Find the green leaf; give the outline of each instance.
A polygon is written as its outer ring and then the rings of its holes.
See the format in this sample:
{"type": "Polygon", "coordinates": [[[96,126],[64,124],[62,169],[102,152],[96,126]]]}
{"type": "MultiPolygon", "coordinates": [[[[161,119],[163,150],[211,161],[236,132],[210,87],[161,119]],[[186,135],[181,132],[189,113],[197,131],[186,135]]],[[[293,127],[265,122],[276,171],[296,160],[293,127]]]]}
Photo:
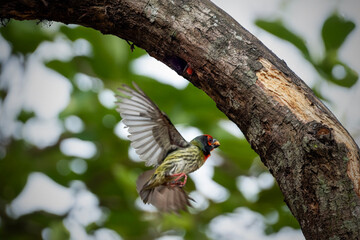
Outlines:
{"type": "MultiPolygon", "coordinates": [[[[325,102],[330,102],[330,100],[324,96],[321,92],[320,86],[319,84],[314,84],[316,85],[312,87],[312,90],[316,96],[320,99],[325,102]]],[[[317,83],[319,83],[320,80],[317,80],[317,83]]]]}
{"type": "Polygon", "coordinates": [[[327,18],[323,25],[322,32],[322,37],[326,51],[336,50],[339,49],[347,37],[353,30],[355,28],[355,24],[351,21],[347,20],[335,13],[334,14],[327,18]]]}
{"type": "Polygon", "coordinates": [[[18,116],[18,120],[22,122],[22,123],[26,123],[29,119],[35,117],[35,116],[34,112],[30,112],[25,110],[22,110],[18,116]]]}
{"type": "Polygon", "coordinates": [[[50,31],[45,31],[47,30],[34,22],[36,21],[24,21],[20,22],[20,21],[11,20],[5,27],[0,27],[0,32],[4,39],[6,39],[12,45],[12,51],[15,55],[19,53],[25,55],[34,52],[41,43],[45,41],[49,41],[53,40],[54,36],[50,31]]]}
{"type": "Polygon", "coordinates": [[[339,86],[350,88],[351,87],[357,82],[358,78],[358,73],[356,72],[347,65],[344,63],[336,59],[336,60],[331,59],[327,58],[323,58],[325,59],[319,64],[315,66],[317,70],[324,79],[335,84],[339,86]],[[337,68],[341,69],[343,73],[339,75],[336,74],[335,68],[337,68]]]}
{"type": "Polygon", "coordinates": [[[48,238],[52,240],[56,240],[69,239],[70,238],[70,234],[68,230],[65,227],[62,221],[55,221],[50,224],[51,233],[50,231],[50,238],[48,238]]]}
{"type": "Polygon", "coordinates": [[[307,47],[304,40],[299,36],[290,30],[285,26],[284,26],[283,22],[279,20],[273,21],[269,21],[261,19],[257,19],[255,22],[256,25],[266,31],[280,38],[289,42],[299,49],[305,58],[311,61],[311,59],[308,48],[307,47]]]}
{"type": "Polygon", "coordinates": [[[230,137],[228,138],[221,138],[221,150],[227,158],[231,159],[241,170],[248,170],[253,162],[254,159],[257,155],[251,148],[248,142],[244,139],[239,139],[234,137],[230,137]]]}
{"type": "Polygon", "coordinates": [[[65,77],[69,79],[72,79],[77,72],[76,68],[73,63],[72,61],[66,62],[61,61],[57,60],[53,60],[49,62],[48,61],[45,65],[49,68],[52,69],[65,77]]]}
{"type": "Polygon", "coordinates": [[[70,40],[75,41],[79,39],[85,39],[91,44],[92,48],[91,56],[89,56],[87,60],[96,76],[105,81],[115,79],[126,78],[130,73],[130,65],[132,60],[146,53],[144,50],[137,48],[132,52],[129,45],[124,40],[112,35],[104,35],[100,32],[95,30],[83,27],[70,28],[65,26],[61,26],[60,31],[67,36],[70,40]]]}

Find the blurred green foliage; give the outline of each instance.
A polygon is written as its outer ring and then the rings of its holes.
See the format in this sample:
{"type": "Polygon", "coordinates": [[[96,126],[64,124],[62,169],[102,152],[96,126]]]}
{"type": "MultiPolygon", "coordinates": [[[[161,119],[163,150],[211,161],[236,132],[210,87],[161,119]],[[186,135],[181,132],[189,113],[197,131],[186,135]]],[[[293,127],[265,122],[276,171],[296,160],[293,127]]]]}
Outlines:
{"type": "MultiPolygon", "coordinates": [[[[269,189],[261,191],[256,201],[248,201],[237,188],[236,179],[240,176],[256,176],[267,171],[245,139],[235,137],[218,126],[219,121],[228,119],[217,109],[214,102],[201,91],[190,84],[185,89],[179,90],[150,78],[134,74],[130,66],[134,60],[146,53],[137,47],[133,53],[126,42],[116,37],[102,34],[95,30],[83,27],[61,25],[56,29],[33,22],[24,22],[12,21],[0,29],[1,36],[9,42],[13,56],[23,56],[23,61],[28,61],[30,55],[45,41],[53,41],[57,38],[64,38],[71,42],[83,39],[91,45],[91,54],[75,56],[66,60],[55,59],[43,63],[49,68],[66,77],[72,86],[71,99],[67,107],[57,117],[63,123],[67,117],[75,115],[83,121],[85,127],[81,132],[75,133],[65,130],[54,145],[41,149],[21,137],[0,140],[6,153],[0,160],[0,239],[40,239],[42,230],[46,228],[51,229],[51,239],[68,239],[69,233],[62,222],[67,215],[59,216],[43,212],[35,212],[13,220],[6,212],[6,207],[22,190],[30,173],[35,172],[42,172],[61,185],[68,186],[72,180],[82,180],[88,189],[98,197],[101,208],[108,210],[108,217],[101,223],[90,224],[86,229],[88,233],[104,227],[114,230],[125,239],[153,239],[168,232],[182,235],[187,239],[209,239],[206,230],[211,220],[220,215],[232,212],[239,207],[246,207],[265,216],[272,212],[276,211],[280,217],[276,221],[267,223],[267,233],[275,232],[285,226],[300,227],[283,202],[283,197],[276,184],[269,189]],[[133,80],[169,115],[173,123],[197,127],[203,132],[211,134],[221,141],[222,145],[219,152],[224,161],[215,170],[213,179],[229,191],[229,197],[223,202],[215,203],[210,200],[210,204],[206,210],[177,214],[160,214],[145,212],[135,207],[135,201],[138,196],[135,186],[136,178],[145,168],[143,163],[131,161],[128,156],[129,142],[118,138],[114,133],[115,124],[121,120],[114,108],[109,109],[100,103],[98,96],[102,88],[114,90],[123,83],[130,84],[133,80]],[[64,154],[60,149],[60,144],[67,138],[77,138],[93,142],[97,148],[97,155],[86,161],[88,165],[86,173],[78,174],[70,170],[69,165],[73,158],[64,154]],[[100,87],[87,90],[80,89],[75,77],[80,73],[93,77],[100,87]],[[105,117],[111,119],[117,121],[104,121],[105,117]]],[[[36,117],[34,113],[23,110],[16,119],[24,123],[36,117]]],[[[190,180],[185,189],[190,192],[196,189],[190,180]]],[[[306,49],[299,39],[293,34],[293,40],[306,49]]],[[[1,99],[6,100],[6,94],[2,94],[1,99]]]]}
{"type": "Polygon", "coordinates": [[[6,24],[7,26],[6,28],[2,27],[1,32],[2,37],[12,44],[12,48],[11,49],[13,54],[25,55],[31,53],[33,53],[40,44],[45,41],[50,41],[54,40],[55,34],[48,31],[44,31],[40,28],[32,21],[23,21],[22,25],[14,21],[11,21],[6,24]],[[24,45],[24,40],[26,42],[24,45]]]}
{"type": "MultiPolygon", "coordinates": [[[[322,78],[322,79],[343,87],[350,88],[358,81],[358,74],[345,63],[340,60],[338,54],[339,51],[349,34],[354,30],[355,24],[351,21],[344,18],[337,13],[333,13],[323,23],[321,34],[323,45],[323,49],[324,53],[322,58],[318,59],[312,56],[304,39],[286,27],[284,23],[280,20],[271,21],[263,19],[259,19],[255,22],[257,26],[279,38],[280,38],[294,45],[302,54],[305,59],[312,65],[322,78]]],[[[314,92],[319,94],[318,88],[314,89],[314,92]]]]}

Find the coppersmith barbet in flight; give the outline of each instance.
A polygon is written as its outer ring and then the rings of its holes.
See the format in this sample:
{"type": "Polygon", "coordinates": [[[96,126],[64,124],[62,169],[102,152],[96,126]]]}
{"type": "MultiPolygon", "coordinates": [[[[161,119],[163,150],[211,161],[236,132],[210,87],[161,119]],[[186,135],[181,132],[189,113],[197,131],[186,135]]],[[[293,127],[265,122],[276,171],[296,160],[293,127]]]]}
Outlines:
{"type": "Polygon", "coordinates": [[[119,90],[124,96],[117,95],[118,100],[117,104],[118,106],[117,110],[120,114],[124,123],[128,128],[131,145],[139,156],[141,160],[145,161],[146,166],[154,166],[154,169],[147,171],[140,175],[137,181],[137,189],[141,198],[144,203],[149,203],[155,206],[161,211],[173,211],[186,210],[186,206],[191,206],[189,200],[191,199],[182,188],[186,184],[187,178],[187,174],[193,172],[202,166],[210,155],[211,150],[220,146],[220,142],[209,135],[202,135],[195,137],[192,141],[187,142],[176,129],[169,119],[134,82],[134,89],[124,84],[119,90]]]}

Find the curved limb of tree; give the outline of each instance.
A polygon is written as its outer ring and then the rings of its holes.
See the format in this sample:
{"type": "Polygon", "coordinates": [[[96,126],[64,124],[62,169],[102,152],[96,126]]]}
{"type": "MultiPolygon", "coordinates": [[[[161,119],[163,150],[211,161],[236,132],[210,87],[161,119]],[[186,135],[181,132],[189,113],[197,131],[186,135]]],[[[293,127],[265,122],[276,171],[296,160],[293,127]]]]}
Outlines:
{"type": "Polygon", "coordinates": [[[359,148],[349,134],[330,111],[318,100],[306,84],[280,59],[251,34],[228,15],[208,0],[173,1],[159,0],[119,1],[110,0],[104,1],[87,0],[81,1],[13,0],[1,2],[0,14],[2,19],[11,18],[22,20],[36,19],[78,24],[96,29],[105,34],[112,34],[129,41],[146,50],[150,55],[163,62],[208,94],[216,103],[218,108],[222,111],[240,128],[251,145],[276,179],[284,195],[285,201],[300,224],[306,239],[357,239],[360,234],[360,159],[359,148]],[[186,71],[187,67],[193,68],[193,73],[186,71]]]}

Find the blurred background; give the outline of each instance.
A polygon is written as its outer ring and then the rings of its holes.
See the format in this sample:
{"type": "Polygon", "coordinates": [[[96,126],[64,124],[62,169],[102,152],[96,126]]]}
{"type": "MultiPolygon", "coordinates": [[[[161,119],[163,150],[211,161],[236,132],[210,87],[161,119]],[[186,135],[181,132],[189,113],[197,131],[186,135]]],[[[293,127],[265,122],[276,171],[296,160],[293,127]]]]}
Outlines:
{"type": "MultiPolygon", "coordinates": [[[[247,240],[304,239],[298,224],[283,201],[283,197],[276,183],[236,126],[219,110],[208,96],[161,63],[149,57],[144,50],[137,48],[132,52],[128,43],[116,37],[102,34],[92,29],[71,25],[49,22],[3,20],[0,35],[0,239],[157,239],[166,240],[195,239],[240,239],[247,240]],[[152,207],[141,202],[135,188],[136,177],[146,168],[129,145],[126,132],[114,105],[116,89],[123,83],[131,84],[132,80],[136,82],[159,106],[169,117],[186,139],[190,140],[200,133],[210,134],[220,140],[221,145],[201,169],[191,175],[185,188],[196,201],[188,213],[172,214],[160,214],[152,207]]],[[[233,1],[215,0],[216,4],[231,15],[280,57],[306,82],[334,113],[359,144],[360,140],[360,86],[358,76],[360,69],[359,46],[360,2],[356,0],[339,1],[331,0],[281,0],[233,1]]]]}

